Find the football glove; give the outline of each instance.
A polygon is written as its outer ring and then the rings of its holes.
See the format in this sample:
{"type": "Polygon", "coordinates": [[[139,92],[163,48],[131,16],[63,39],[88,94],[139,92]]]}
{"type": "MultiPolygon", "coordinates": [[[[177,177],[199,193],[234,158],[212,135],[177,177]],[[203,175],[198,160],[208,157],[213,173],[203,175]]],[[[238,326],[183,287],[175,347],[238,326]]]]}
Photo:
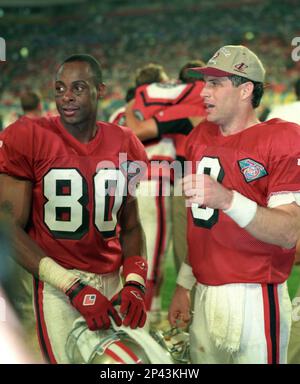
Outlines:
{"type": "Polygon", "coordinates": [[[145,323],[146,319],[145,293],[145,287],[142,285],[134,281],[127,281],[124,286],[120,293],[120,300],[121,304],[120,308],[120,312],[124,317],[123,321],[123,325],[129,326],[133,329],[139,327],[143,327],[145,323]]]}
{"type": "Polygon", "coordinates": [[[111,315],[118,326],[122,325],[122,320],[110,301],[100,292],[94,288],[90,286],[79,280],[76,282],[67,290],[66,294],[69,298],[71,303],[80,313],[85,319],[88,326],[90,330],[94,331],[100,329],[107,329],[110,327],[111,323],[109,316],[111,315]]]}

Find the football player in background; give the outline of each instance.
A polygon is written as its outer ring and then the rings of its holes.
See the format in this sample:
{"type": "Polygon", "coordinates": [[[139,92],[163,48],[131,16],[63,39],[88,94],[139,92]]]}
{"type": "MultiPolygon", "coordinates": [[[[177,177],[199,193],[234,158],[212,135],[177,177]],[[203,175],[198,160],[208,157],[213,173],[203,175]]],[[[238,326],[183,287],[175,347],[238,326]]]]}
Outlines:
{"type": "MultiPolygon", "coordinates": [[[[193,127],[203,120],[205,113],[202,100],[200,96],[204,82],[187,70],[191,68],[204,66],[202,60],[191,60],[182,67],[179,73],[178,81],[159,83],[141,86],[136,89],[135,99],[127,105],[126,112],[127,124],[144,143],[150,159],[161,162],[156,165],[156,172],[159,178],[160,182],[164,182],[164,189],[170,182],[169,165],[164,171],[163,166],[176,160],[180,162],[178,172],[174,172],[170,176],[182,178],[183,168],[183,155],[186,137],[193,127]]],[[[142,227],[147,228],[147,241],[149,264],[147,298],[147,308],[151,309],[151,319],[155,322],[160,321],[161,305],[160,290],[163,276],[162,265],[167,248],[167,246],[163,247],[163,252],[157,253],[157,244],[162,243],[158,240],[166,233],[169,242],[172,229],[172,235],[175,266],[178,272],[180,266],[186,255],[186,211],[183,196],[162,196],[162,191],[156,197],[157,203],[150,213],[149,199],[141,197],[141,205],[145,213],[145,223],[142,227]],[[162,216],[160,207],[164,207],[166,213],[162,216]]],[[[163,191],[163,187],[159,190],[163,191]]]]}

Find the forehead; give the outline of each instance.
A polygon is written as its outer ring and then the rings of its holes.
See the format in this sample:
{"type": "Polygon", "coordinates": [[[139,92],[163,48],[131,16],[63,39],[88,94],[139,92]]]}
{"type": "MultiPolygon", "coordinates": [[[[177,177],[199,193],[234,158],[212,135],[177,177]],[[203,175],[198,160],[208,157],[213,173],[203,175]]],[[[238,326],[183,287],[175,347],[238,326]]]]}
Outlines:
{"type": "Polygon", "coordinates": [[[213,76],[205,75],[204,74],[204,78],[205,82],[214,81],[214,82],[223,83],[229,82],[231,83],[229,79],[228,78],[228,77],[213,76]]]}
{"type": "Polygon", "coordinates": [[[93,76],[93,73],[89,63],[85,62],[75,61],[76,62],[71,62],[63,64],[59,69],[56,74],[56,81],[69,82],[82,81],[86,81],[90,80],[93,76]]]}

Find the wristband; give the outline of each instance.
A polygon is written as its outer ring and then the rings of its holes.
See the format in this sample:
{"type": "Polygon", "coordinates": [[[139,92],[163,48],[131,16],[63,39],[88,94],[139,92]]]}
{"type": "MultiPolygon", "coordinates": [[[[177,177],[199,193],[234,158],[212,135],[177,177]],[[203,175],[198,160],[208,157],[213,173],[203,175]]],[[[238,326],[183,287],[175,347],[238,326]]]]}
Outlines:
{"type": "Polygon", "coordinates": [[[253,219],[256,213],[257,207],[257,203],[249,199],[243,195],[234,190],[233,191],[233,198],[230,206],[227,210],[223,210],[223,212],[233,219],[239,226],[243,228],[247,226],[253,219]]]}
{"type": "Polygon", "coordinates": [[[78,277],[68,270],[62,267],[52,259],[49,257],[45,257],[40,260],[39,267],[39,279],[47,283],[48,283],[62,291],[65,292],[77,281],[79,281],[78,277]]]}
{"type": "Polygon", "coordinates": [[[126,258],[123,265],[123,274],[125,278],[125,282],[130,281],[136,281],[140,284],[144,286],[146,285],[147,273],[147,262],[143,257],[139,256],[131,256],[127,258],[126,258]]]}
{"type": "Polygon", "coordinates": [[[192,271],[192,267],[184,262],[181,265],[177,278],[176,283],[186,289],[191,290],[195,284],[196,283],[196,279],[192,271]]]}
{"type": "Polygon", "coordinates": [[[140,284],[136,281],[127,281],[124,285],[124,287],[128,286],[132,286],[138,288],[144,295],[146,291],[146,290],[145,286],[141,284],[140,284]]]}
{"type": "Polygon", "coordinates": [[[83,282],[79,280],[78,281],[74,283],[71,287],[66,290],[65,293],[69,298],[71,302],[73,302],[72,301],[82,289],[86,287],[86,284],[83,282]]]}

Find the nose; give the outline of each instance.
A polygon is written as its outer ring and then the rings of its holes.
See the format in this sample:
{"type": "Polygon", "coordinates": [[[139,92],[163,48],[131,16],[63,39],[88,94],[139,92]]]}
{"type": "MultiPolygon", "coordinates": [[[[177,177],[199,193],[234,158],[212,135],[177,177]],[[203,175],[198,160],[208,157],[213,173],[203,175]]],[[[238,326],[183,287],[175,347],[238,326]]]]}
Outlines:
{"type": "Polygon", "coordinates": [[[208,98],[209,96],[209,89],[207,85],[207,84],[206,82],[200,94],[201,97],[204,98],[208,98]]]}
{"type": "Polygon", "coordinates": [[[75,100],[75,96],[71,89],[66,89],[66,90],[63,96],[63,100],[66,101],[71,101],[75,100]]]}

